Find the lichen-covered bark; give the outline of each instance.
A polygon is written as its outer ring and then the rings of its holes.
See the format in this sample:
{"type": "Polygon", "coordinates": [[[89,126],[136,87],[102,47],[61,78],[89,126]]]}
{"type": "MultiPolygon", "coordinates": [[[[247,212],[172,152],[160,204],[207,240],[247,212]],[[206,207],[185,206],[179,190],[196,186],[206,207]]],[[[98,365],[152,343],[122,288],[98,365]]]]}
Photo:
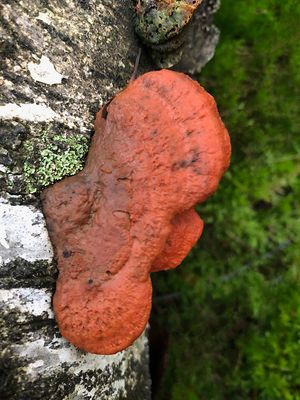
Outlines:
{"type": "Polygon", "coordinates": [[[1,318],[0,326],[1,348],[1,378],[0,399],[121,399],[134,398],[147,399],[150,395],[147,342],[145,334],[128,350],[109,357],[91,355],[77,350],[61,338],[54,320],[51,305],[57,272],[53,260],[53,255],[37,195],[29,195],[68,174],[77,172],[87,150],[95,114],[100,106],[125,85],[131,74],[138,47],[133,34],[131,21],[132,11],[127,2],[93,1],[2,1],[1,20],[1,32],[3,43],[1,57],[2,68],[0,113],[2,121],[0,135],[0,271],[1,283],[0,296],[1,318]]]}
{"type": "Polygon", "coordinates": [[[87,145],[85,139],[91,134],[94,116],[99,107],[126,84],[131,74],[138,49],[131,26],[132,10],[128,2],[92,1],[60,1],[42,2],[29,0],[21,2],[7,1],[2,2],[1,27],[4,44],[1,56],[3,75],[1,79],[2,104],[0,108],[0,116],[4,120],[17,122],[4,127],[5,132],[9,131],[2,140],[4,147],[1,156],[3,189],[13,193],[33,192],[67,174],[76,173],[84,152],[77,147],[87,145]],[[54,159],[55,169],[49,175],[49,166],[55,157],[55,153],[65,159],[61,165],[54,159]],[[64,138],[64,145],[53,147],[57,136],[64,138]],[[66,155],[67,150],[72,153],[66,155]]]}
{"type": "MultiPolygon", "coordinates": [[[[61,338],[52,314],[51,299],[54,289],[57,272],[39,201],[39,190],[67,175],[72,175],[81,170],[93,130],[94,117],[99,107],[125,86],[131,76],[139,45],[133,31],[133,6],[131,0],[118,1],[104,0],[2,0],[0,14],[1,47],[0,52],[0,239],[0,306],[1,310],[0,329],[0,398],[14,400],[57,399],[138,399],[145,400],[150,397],[147,342],[144,334],[130,349],[112,356],[96,356],[79,351],[61,338]]],[[[143,72],[153,68],[144,51],[139,71],[143,72]]],[[[204,0],[206,11],[211,3],[217,0],[204,0]]]]}
{"type": "Polygon", "coordinates": [[[192,2],[176,0],[169,2],[154,0],[141,0],[138,5],[135,20],[135,27],[137,33],[146,47],[154,63],[160,68],[166,68],[175,67],[175,69],[193,74],[200,71],[205,64],[213,57],[214,51],[219,38],[219,31],[213,24],[213,16],[218,9],[220,4],[220,0],[196,0],[192,2]]]}
{"type": "Polygon", "coordinates": [[[198,72],[213,58],[215,49],[219,39],[219,30],[213,23],[213,18],[220,6],[220,0],[203,0],[200,6],[197,10],[193,18],[192,22],[187,28],[185,35],[185,45],[184,45],[180,62],[175,67],[176,70],[185,71],[189,72],[190,74],[194,74],[198,72]]]}

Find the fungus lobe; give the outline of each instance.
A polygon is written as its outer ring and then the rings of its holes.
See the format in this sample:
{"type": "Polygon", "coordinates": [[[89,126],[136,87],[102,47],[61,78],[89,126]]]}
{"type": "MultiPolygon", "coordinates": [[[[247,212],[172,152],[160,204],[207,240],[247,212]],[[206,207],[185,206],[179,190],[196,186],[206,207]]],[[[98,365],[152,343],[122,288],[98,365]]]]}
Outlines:
{"type": "Polygon", "coordinates": [[[184,74],[167,70],[161,70],[142,75],[114,97],[110,103],[98,112],[95,124],[95,132],[84,169],[75,176],[68,177],[48,188],[42,194],[43,207],[51,240],[58,260],[59,274],[53,302],[55,314],[61,334],[76,346],[88,352],[100,354],[112,354],[129,346],[142,333],[148,320],[151,307],[152,290],[149,272],[177,267],[201,235],[203,222],[193,208],[195,204],[203,202],[216,190],[219,181],[229,164],[230,154],[230,143],[228,133],[221,120],[214,100],[199,84],[184,74]]]}

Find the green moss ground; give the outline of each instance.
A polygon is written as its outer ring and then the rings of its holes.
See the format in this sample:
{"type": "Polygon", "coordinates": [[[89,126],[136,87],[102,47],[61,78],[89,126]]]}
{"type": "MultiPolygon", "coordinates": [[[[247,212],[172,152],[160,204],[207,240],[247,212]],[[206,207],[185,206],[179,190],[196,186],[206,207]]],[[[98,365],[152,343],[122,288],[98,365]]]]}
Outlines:
{"type": "Polygon", "coordinates": [[[199,76],[200,83],[214,95],[223,118],[231,134],[233,149],[232,163],[216,194],[197,209],[206,223],[202,239],[179,269],[152,275],[157,299],[152,316],[169,335],[166,366],[157,399],[162,400],[300,400],[300,139],[300,2],[275,0],[247,1],[224,0],[216,21],[222,32],[221,39],[214,59],[199,76]],[[165,294],[175,294],[173,301],[171,297],[164,298],[165,294]]]}

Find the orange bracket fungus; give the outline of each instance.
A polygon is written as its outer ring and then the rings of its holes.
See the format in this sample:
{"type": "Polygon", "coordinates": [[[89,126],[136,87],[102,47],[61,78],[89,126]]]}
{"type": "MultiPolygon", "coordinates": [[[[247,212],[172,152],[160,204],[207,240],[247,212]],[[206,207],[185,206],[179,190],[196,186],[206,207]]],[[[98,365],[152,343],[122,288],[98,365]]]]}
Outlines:
{"type": "Polygon", "coordinates": [[[167,70],[162,70],[144,74],[130,84],[97,113],[95,125],[95,132],[84,169],[75,176],[68,177],[48,188],[42,194],[43,207],[49,232],[58,259],[59,275],[53,301],[55,314],[62,335],[79,348],[92,353],[103,354],[112,354],[129,346],[143,332],[150,313],[152,290],[149,272],[177,267],[201,235],[203,222],[193,208],[195,204],[205,201],[216,189],[220,179],[229,165],[230,153],[230,142],[228,133],[221,120],[214,100],[199,84],[184,74],[167,70]]]}

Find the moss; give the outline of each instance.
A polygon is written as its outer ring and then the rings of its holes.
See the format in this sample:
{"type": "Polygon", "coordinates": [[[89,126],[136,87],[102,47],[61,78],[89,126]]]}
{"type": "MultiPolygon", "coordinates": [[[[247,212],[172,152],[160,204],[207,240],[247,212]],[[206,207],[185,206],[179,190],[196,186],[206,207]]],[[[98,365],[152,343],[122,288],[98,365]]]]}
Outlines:
{"type": "Polygon", "coordinates": [[[88,147],[89,140],[86,136],[70,134],[58,134],[52,135],[45,131],[41,136],[28,139],[24,142],[22,151],[24,159],[23,173],[26,193],[34,193],[43,188],[60,180],[66,176],[74,175],[82,169],[84,160],[88,147]]]}

